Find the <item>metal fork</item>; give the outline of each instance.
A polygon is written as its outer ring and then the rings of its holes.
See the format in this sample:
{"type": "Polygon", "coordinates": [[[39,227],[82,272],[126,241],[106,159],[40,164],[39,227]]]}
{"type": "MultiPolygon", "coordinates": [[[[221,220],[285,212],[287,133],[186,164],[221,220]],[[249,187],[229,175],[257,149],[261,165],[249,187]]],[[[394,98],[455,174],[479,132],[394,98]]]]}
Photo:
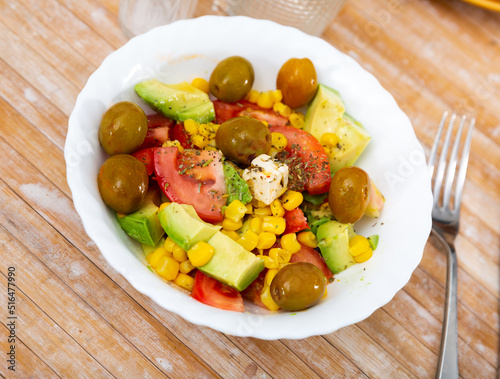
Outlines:
{"type": "Polygon", "coordinates": [[[442,133],[448,117],[448,112],[444,112],[432,146],[428,164],[431,178],[433,178],[433,192],[434,200],[432,212],[433,226],[433,232],[447,250],[447,272],[446,295],[440,353],[436,378],[459,378],[458,361],[458,336],[457,313],[457,259],[454,245],[454,241],[459,229],[459,220],[462,192],[465,180],[471,143],[472,132],[476,121],[471,118],[460,159],[458,159],[458,155],[462,132],[466,119],[465,115],[461,117],[451,152],[448,158],[448,153],[454,124],[457,116],[452,114],[449,121],[438,162],[437,171],[435,172],[435,164],[442,133]]]}

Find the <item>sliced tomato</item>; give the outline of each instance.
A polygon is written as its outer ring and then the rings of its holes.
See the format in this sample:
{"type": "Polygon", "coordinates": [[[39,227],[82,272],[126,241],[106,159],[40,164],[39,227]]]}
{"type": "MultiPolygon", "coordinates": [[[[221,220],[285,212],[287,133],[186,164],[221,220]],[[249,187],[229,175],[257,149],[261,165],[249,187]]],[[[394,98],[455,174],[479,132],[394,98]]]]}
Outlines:
{"type": "Polygon", "coordinates": [[[242,295],[237,290],[225,285],[214,279],[204,274],[200,271],[197,271],[195,278],[191,295],[195,299],[205,304],[221,309],[239,312],[244,312],[244,307],[242,295]]]}
{"type": "Polygon", "coordinates": [[[291,233],[295,233],[305,229],[309,228],[307,221],[307,219],[304,214],[302,210],[298,208],[293,209],[293,210],[285,212],[284,218],[286,222],[286,228],[283,234],[291,233]]]}
{"type": "Polygon", "coordinates": [[[270,125],[286,125],[288,122],[288,118],[279,115],[271,109],[265,109],[260,107],[256,104],[243,100],[233,103],[227,103],[217,100],[213,102],[216,116],[216,123],[222,123],[232,118],[239,116],[248,116],[256,119],[260,121],[266,121],[270,125]]]}
{"type": "Polygon", "coordinates": [[[156,149],[154,156],[154,168],[158,184],[167,197],[174,202],[193,205],[199,216],[206,222],[216,223],[223,220],[221,209],[226,203],[226,190],[221,153],[217,151],[197,150],[185,150],[180,154],[177,147],[162,147],[156,149]]]}
{"type": "Polygon", "coordinates": [[[270,127],[271,132],[278,132],[284,135],[287,140],[287,145],[284,152],[279,154],[277,158],[285,161],[290,160],[292,164],[289,168],[291,179],[292,181],[295,176],[304,178],[305,182],[305,188],[310,194],[314,195],[324,193],[329,190],[331,179],[329,159],[321,143],[311,134],[304,130],[284,125],[286,126],[274,126],[270,127]]]}
{"type": "Polygon", "coordinates": [[[319,252],[314,249],[304,245],[301,245],[301,249],[297,252],[291,255],[290,263],[299,262],[305,262],[313,264],[319,268],[323,273],[329,282],[333,278],[333,274],[326,264],[319,252]]]}
{"type": "Polygon", "coordinates": [[[178,123],[171,129],[170,134],[170,138],[172,141],[177,140],[181,145],[184,149],[194,149],[195,147],[191,142],[189,136],[185,130],[185,129],[182,123],[178,123]]]}
{"type": "Polygon", "coordinates": [[[147,148],[136,151],[131,155],[138,159],[145,164],[147,171],[148,176],[151,176],[154,170],[154,152],[156,148],[147,148]]]}
{"type": "Polygon", "coordinates": [[[265,276],[267,272],[267,269],[264,269],[259,275],[246,289],[241,292],[242,297],[263,308],[266,309],[268,308],[264,304],[261,299],[261,295],[264,284],[265,276]]]}
{"type": "Polygon", "coordinates": [[[164,142],[169,140],[170,130],[174,124],[176,122],[159,114],[153,114],[147,116],[148,122],[148,130],[145,139],[143,143],[139,149],[154,147],[161,147],[164,142]]]}

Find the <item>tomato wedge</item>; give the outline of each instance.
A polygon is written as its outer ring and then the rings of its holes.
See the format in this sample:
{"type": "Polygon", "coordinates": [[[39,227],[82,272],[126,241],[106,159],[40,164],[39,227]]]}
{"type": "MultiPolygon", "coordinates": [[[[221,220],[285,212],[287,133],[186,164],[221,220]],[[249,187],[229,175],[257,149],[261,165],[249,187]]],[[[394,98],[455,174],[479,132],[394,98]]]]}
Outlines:
{"type": "Polygon", "coordinates": [[[333,274],[326,264],[319,252],[314,249],[307,246],[301,244],[301,249],[297,252],[291,255],[290,263],[299,262],[305,262],[310,263],[318,267],[323,273],[329,282],[333,278],[333,274]]]}
{"type": "Polygon", "coordinates": [[[307,219],[304,214],[302,210],[298,208],[293,209],[293,210],[285,212],[284,218],[286,222],[286,228],[283,234],[291,233],[295,233],[305,229],[309,228],[307,221],[307,219]]]}
{"type": "Polygon", "coordinates": [[[138,150],[153,147],[161,147],[164,142],[169,140],[170,129],[174,125],[175,121],[158,114],[147,115],[148,123],[148,130],[144,141],[138,150]]]}
{"type": "Polygon", "coordinates": [[[184,149],[194,149],[195,147],[191,142],[189,136],[185,130],[185,129],[182,123],[177,123],[171,130],[170,134],[170,138],[172,141],[177,140],[181,145],[184,149]]]}
{"type": "Polygon", "coordinates": [[[239,116],[248,116],[256,119],[260,121],[266,121],[270,125],[276,125],[280,126],[288,124],[288,118],[279,115],[271,109],[265,109],[260,107],[256,104],[243,100],[233,103],[227,103],[217,100],[213,102],[216,116],[216,123],[222,123],[232,118],[239,116]]]}
{"type": "Polygon", "coordinates": [[[261,299],[261,294],[264,287],[265,276],[267,272],[267,269],[264,269],[259,275],[246,289],[241,292],[242,297],[263,308],[266,309],[268,308],[264,304],[261,299]]]}
{"type": "Polygon", "coordinates": [[[286,126],[274,126],[270,127],[271,132],[278,132],[284,135],[287,140],[287,145],[284,152],[279,153],[277,158],[291,164],[288,167],[291,174],[288,178],[293,182],[295,176],[303,178],[305,182],[305,188],[310,194],[314,195],[328,192],[331,181],[329,159],[321,143],[311,134],[304,130],[284,125],[286,126]]]}
{"type": "Polygon", "coordinates": [[[162,147],[156,149],[154,156],[154,168],[158,184],[167,197],[174,202],[193,205],[199,216],[206,222],[215,223],[223,220],[221,209],[226,203],[226,190],[221,153],[217,151],[197,150],[185,150],[180,154],[177,147],[162,147]]]}
{"type": "Polygon", "coordinates": [[[147,171],[148,176],[151,176],[154,170],[154,152],[156,148],[146,148],[137,151],[132,154],[131,155],[138,159],[145,164],[147,171]]]}
{"type": "Polygon", "coordinates": [[[205,304],[221,309],[239,312],[244,312],[244,307],[242,295],[237,290],[225,285],[214,279],[202,273],[201,271],[197,271],[195,278],[191,295],[193,298],[205,304]]]}

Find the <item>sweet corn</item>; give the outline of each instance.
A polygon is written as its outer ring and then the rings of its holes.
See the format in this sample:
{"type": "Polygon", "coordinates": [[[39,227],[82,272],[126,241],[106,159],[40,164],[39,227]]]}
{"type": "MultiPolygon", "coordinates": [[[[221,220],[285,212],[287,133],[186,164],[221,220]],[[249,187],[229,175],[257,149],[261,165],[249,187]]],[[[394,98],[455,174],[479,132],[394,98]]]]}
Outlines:
{"type": "Polygon", "coordinates": [[[273,103],[281,102],[283,98],[282,91],[278,89],[277,90],[271,91],[271,96],[273,103]]]}
{"type": "Polygon", "coordinates": [[[188,250],[187,254],[193,266],[198,267],[202,266],[208,263],[212,258],[216,250],[210,245],[203,241],[199,241],[201,242],[196,243],[192,248],[188,250]]]}
{"type": "Polygon", "coordinates": [[[217,132],[217,131],[220,126],[220,124],[212,123],[214,122],[210,122],[206,124],[215,132],[217,132]]]}
{"type": "Polygon", "coordinates": [[[192,86],[206,93],[209,93],[209,83],[206,79],[202,78],[195,78],[191,83],[192,86]]]}
{"type": "Polygon", "coordinates": [[[301,244],[297,241],[297,237],[295,233],[290,233],[283,235],[281,238],[281,247],[286,250],[293,254],[294,253],[298,252],[301,248],[301,244]]]}
{"type": "Polygon", "coordinates": [[[305,231],[297,234],[297,241],[303,245],[313,248],[319,247],[318,246],[317,239],[314,233],[310,231],[305,231]]]}
{"type": "Polygon", "coordinates": [[[272,259],[276,260],[279,264],[283,263],[287,263],[290,261],[292,253],[291,252],[281,248],[271,248],[269,251],[269,257],[272,259]]]}
{"type": "Polygon", "coordinates": [[[148,255],[146,259],[150,266],[154,269],[155,269],[158,264],[163,257],[168,255],[168,252],[162,247],[160,247],[148,255]]]}
{"type": "Polygon", "coordinates": [[[364,253],[368,251],[368,249],[371,249],[368,240],[364,237],[360,235],[355,235],[349,242],[349,251],[351,255],[355,257],[364,253]]]}
{"type": "Polygon", "coordinates": [[[276,260],[269,257],[270,256],[262,255],[258,255],[259,258],[264,262],[264,266],[269,269],[277,269],[279,268],[279,264],[276,260]]]}
{"type": "Polygon", "coordinates": [[[236,231],[221,229],[221,232],[229,237],[235,241],[237,241],[240,237],[240,236],[236,231]]]}
{"type": "Polygon", "coordinates": [[[192,263],[188,260],[186,260],[179,264],[179,271],[184,274],[188,274],[190,272],[195,268],[192,263]]]}
{"type": "Polygon", "coordinates": [[[320,142],[324,145],[331,148],[336,146],[338,144],[339,140],[338,136],[334,133],[324,133],[321,137],[320,142]]]}
{"type": "Polygon", "coordinates": [[[179,272],[179,263],[173,257],[165,256],[161,258],[156,267],[155,270],[160,276],[169,281],[174,280],[179,272]]]}
{"type": "Polygon", "coordinates": [[[234,200],[229,204],[225,210],[224,214],[225,218],[226,218],[236,223],[240,222],[243,217],[246,213],[247,212],[247,208],[241,201],[236,199],[237,200],[234,200]]]}
{"type": "Polygon", "coordinates": [[[279,310],[280,307],[276,304],[272,298],[269,287],[265,287],[262,292],[261,295],[261,300],[264,305],[271,311],[275,311],[279,310]]]}
{"type": "Polygon", "coordinates": [[[208,145],[209,141],[207,138],[199,134],[196,134],[191,137],[191,139],[192,143],[199,148],[202,149],[206,147],[208,145]]]}
{"type": "Polygon", "coordinates": [[[256,234],[260,234],[262,231],[262,218],[260,217],[252,217],[250,221],[250,230],[256,233],[256,234]]]}
{"type": "Polygon", "coordinates": [[[330,146],[324,145],[323,146],[324,150],[328,157],[332,157],[331,156],[333,152],[332,148],[328,147],[330,146]]]}
{"type": "Polygon", "coordinates": [[[270,206],[264,206],[266,207],[259,208],[255,208],[254,211],[254,215],[260,217],[268,216],[272,215],[272,212],[270,206]]]}
{"type": "Polygon", "coordinates": [[[176,245],[173,249],[172,254],[173,258],[179,262],[183,262],[187,260],[187,254],[185,250],[183,249],[178,245],[176,245]]]}
{"type": "Polygon", "coordinates": [[[285,210],[282,205],[279,199],[275,199],[270,205],[271,211],[273,216],[279,217],[283,217],[285,213],[285,210]]]}
{"type": "Polygon", "coordinates": [[[245,214],[251,214],[249,215],[253,214],[253,207],[251,203],[249,203],[245,205],[247,210],[246,210],[245,214]]]}
{"type": "Polygon", "coordinates": [[[272,247],[276,241],[276,234],[264,231],[259,234],[259,241],[257,245],[258,250],[259,249],[268,249],[272,247]]]}
{"type": "Polygon", "coordinates": [[[191,292],[193,287],[194,282],[194,278],[188,275],[182,273],[178,273],[177,277],[175,278],[174,283],[180,287],[186,289],[186,290],[191,292]]]}
{"type": "Polygon", "coordinates": [[[299,113],[292,113],[289,117],[290,124],[294,127],[298,128],[302,128],[304,124],[304,120],[300,115],[299,117],[299,113]]]}
{"type": "Polygon", "coordinates": [[[251,90],[248,94],[246,98],[249,102],[253,103],[257,103],[257,101],[260,95],[260,92],[256,90],[251,90]]]}
{"type": "Polygon", "coordinates": [[[270,91],[261,92],[257,100],[257,105],[263,108],[268,109],[272,108],[273,106],[273,100],[272,95],[270,91]]]}
{"type": "Polygon", "coordinates": [[[167,206],[171,204],[170,202],[164,202],[160,205],[159,210],[160,211],[164,210],[167,206]]]}
{"type": "Polygon", "coordinates": [[[284,232],[286,228],[286,223],[285,219],[281,217],[271,216],[265,216],[267,217],[263,217],[263,219],[262,228],[263,232],[270,232],[275,234],[278,235],[282,234],[284,232]]]}
{"type": "Polygon", "coordinates": [[[362,263],[368,260],[372,257],[373,253],[373,251],[370,247],[368,250],[361,254],[354,257],[355,262],[360,263],[362,263]]]}
{"type": "Polygon", "coordinates": [[[283,117],[287,117],[288,118],[292,113],[292,111],[290,107],[286,105],[281,102],[276,102],[273,106],[273,110],[283,117]]]}
{"type": "Polygon", "coordinates": [[[251,230],[247,230],[243,235],[243,236],[236,241],[244,248],[249,251],[251,251],[256,248],[259,241],[259,237],[257,233],[256,233],[251,230]]]}
{"type": "Polygon", "coordinates": [[[172,253],[175,246],[177,246],[177,244],[175,243],[171,237],[167,237],[164,244],[164,249],[165,247],[166,251],[172,253]]]}
{"type": "Polygon", "coordinates": [[[198,129],[198,133],[203,136],[209,139],[214,139],[215,137],[215,133],[213,129],[208,125],[210,124],[200,124],[199,128],[198,129]]]}
{"type": "Polygon", "coordinates": [[[251,205],[255,208],[262,208],[267,206],[268,205],[263,202],[254,198],[253,198],[251,202],[251,205]]]}
{"type": "Polygon", "coordinates": [[[173,140],[175,141],[165,141],[162,145],[162,147],[177,147],[179,151],[179,152],[183,152],[184,149],[178,140],[173,140]]]}
{"type": "Polygon", "coordinates": [[[184,128],[188,134],[192,136],[198,133],[198,124],[195,120],[191,119],[188,119],[184,121],[184,128]]]}
{"type": "Polygon", "coordinates": [[[230,231],[235,231],[242,227],[242,221],[240,218],[240,220],[236,222],[228,218],[225,218],[222,223],[223,230],[224,229],[230,231]]]}
{"type": "Polygon", "coordinates": [[[270,286],[272,281],[276,275],[278,271],[277,269],[268,269],[265,276],[264,285],[266,287],[270,286]]]}
{"type": "Polygon", "coordinates": [[[287,190],[282,196],[281,198],[282,204],[285,209],[285,210],[290,211],[296,208],[303,203],[303,196],[301,192],[291,190],[287,190]]]}
{"type": "Polygon", "coordinates": [[[264,120],[259,121],[262,123],[267,127],[269,127],[269,125],[268,121],[264,120]]]}
{"type": "Polygon", "coordinates": [[[325,290],[323,295],[322,298],[323,299],[327,297],[327,287],[325,287],[325,290]]]}
{"type": "Polygon", "coordinates": [[[275,148],[278,152],[284,150],[287,145],[287,140],[285,136],[281,133],[276,132],[272,132],[271,135],[271,144],[272,148],[275,148]]]}

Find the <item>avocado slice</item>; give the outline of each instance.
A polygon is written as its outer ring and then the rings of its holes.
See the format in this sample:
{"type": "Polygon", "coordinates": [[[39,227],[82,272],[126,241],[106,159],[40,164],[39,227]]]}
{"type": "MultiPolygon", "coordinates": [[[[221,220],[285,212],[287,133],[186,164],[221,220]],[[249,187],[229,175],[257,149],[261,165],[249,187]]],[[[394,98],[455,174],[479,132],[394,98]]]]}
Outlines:
{"type": "Polygon", "coordinates": [[[164,234],[164,230],[160,224],[158,213],[159,208],[155,203],[159,198],[159,192],[156,188],[149,190],[139,209],[133,213],[127,214],[116,213],[118,222],[124,231],[131,237],[145,245],[155,246],[164,234]]]}
{"type": "Polygon", "coordinates": [[[188,119],[192,119],[200,123],[206,123],[212,121],[215,117],[215,113],[213,104],[210,100],[208,94],[194,87],[188,83],[184,82],[177,84],[166,84],[154,79],[150,79],[137,84],[134,89],[142,99],[155,110],[167,117],[182,122],[188,119]]]}
{"type": "Polygon", "coordinates": [[[317,233],[318,245],[327,265],[334,274],[338,274],[356,263],[349,251],[349,238],[354,235],[352,224],[344,224],[337,221],[330,221],[318,226],[317,233]]]}
{"type": "Polygon", "coordinates": [[[180,246],[187,251],[199,241],[207,242],[213,235],[219,231],[221,227],[204,222],[198,215],[192,205],[184,204],[172,203],[159,212],[159,222],[169,237],[170,237],[180,246]]]}
{"type": "Polygon", "coordinates": [[[332,149],[332,153],[330,157],[330,167],[332,174],[344,167],[353,165],[357,159],[362,153],[368,144],[371,138],[359,122],[345,112],[345,106],[338,92],[331,88],[323,84],[319,84],[317,92],[307,112],[305,122],[304,129],[312,134],[319,140],[324,133],[334,133],[339,139],[337,146],[332,149]]]}
{"type": "Polygon", "coordinates": [[[197,268],[202,272],[212,277],[222,283],[241,291],[248,287],[257,277],[264,268],[264,262],[254,254],[246,250],[231,238],[221,232],[217,232],[206,242],[215,248],[215,252],[211,260],[206,265],[197,268]]]}
{"type": "Polygon", "coordinates": [[[146,257],[160,247],[164,246],[165,240],[166,240],[165,235],[160,238],[156,245],[152,246],[142,243],[142,247],[145,258],[146,257]]]}

